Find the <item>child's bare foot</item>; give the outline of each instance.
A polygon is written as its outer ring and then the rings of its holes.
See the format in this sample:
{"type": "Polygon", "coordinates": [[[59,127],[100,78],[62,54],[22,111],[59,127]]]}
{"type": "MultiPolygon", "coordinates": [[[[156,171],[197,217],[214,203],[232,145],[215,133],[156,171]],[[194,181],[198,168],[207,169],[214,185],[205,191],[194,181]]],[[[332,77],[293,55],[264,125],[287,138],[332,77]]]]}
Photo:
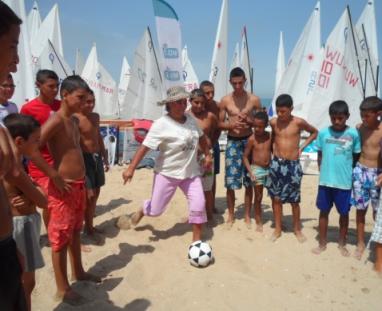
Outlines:
{"type": "Polygon", "coordinates": [[[57,292],[54,297],[54,300],[58,302],[63,302],[73,306],[77,306],[85,304],[87,301],[87,299],[79,294],[75,291],[71,289],[70,289],[63,293],[61,293],[57,292]]]}
{"type": "Polygon", "coordinates": [[[275,231],[274,231],[270,239],[273,243],[274,242],[279,238],[281,237],[281,232],[275,231]]]}
{"type": "Polygon", "coordinates": [[[142,209],[134,213],[131,217],[131,222],[133,226],[136,226],[140,221],[143,218],[144,214],[142,209]]]}
{"type": "Polygon", "coordinates": [[[365,246],[357,246],[355,251],[354,252],[353,256],[358,260],[361,260],[363,253],[365,249],[365,246]]]}
{"type": "Polygon", "coordinates": [[[350,256],[350,252],[348,250],[345,245],[339,245],[338,248],[340,251],[341,255],[345,257],[349,257],[350,256]]]}
{"type": "Polygon", "coordinates": [[[144,215],[143,212],[143,210],[139,210],[132,215],[123,215],[119,217],[116,223],[116,226],[121,229],[124,230],[128,230],[137,225],[144,215]]]}
{"type": "Polygon", "coordinates": [[[77,276],[72,276],[71,280],[74,281],[87,281],[95,283],[101,283],[102,281],[103,280],[99,277],[90,273],[86,272],[83,273],[77,276]]]}
{"type": "Polygon", "coordinates": [[[295,235],[297,239],[300,243],[304,243],[307,239],[304,234],[300,231],[296,231],[295,234],[295,235]]]}
{"type": "Polygon", "coordinates": [[[252,229],[251,219],[250,218],[246,218],[245,221],[245,222],[247,229],[252,229]]]}
{"type": "Polygon", "coordinates": [[[256,224],[256,232],[263,232],[263,225],[261,224],[256,224]]]}
{"type": "Polygon", "coordinates": [[[312,253],[318,255],[325,251],[326,249],[326,245],[323,246],[319,245],[319,246],[313,249],[312,248],[312,253]]]}
{"type": "Polygon", "coordinates": [[[228,230],[232,228],[234,221],[234,219],[230,217],[229,216],[226,222],[226,227],[228,230]]]}

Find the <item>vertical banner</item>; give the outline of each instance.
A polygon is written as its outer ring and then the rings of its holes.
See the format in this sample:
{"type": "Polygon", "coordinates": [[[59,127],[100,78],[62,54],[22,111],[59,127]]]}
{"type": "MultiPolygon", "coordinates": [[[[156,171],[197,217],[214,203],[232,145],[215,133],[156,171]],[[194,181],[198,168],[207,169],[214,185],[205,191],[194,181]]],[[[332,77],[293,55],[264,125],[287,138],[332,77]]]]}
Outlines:
{"type": "Polygon", "coordinates": [[[172,86],[176,86],[183,85],[181,53],[181,33],[179,19],[174,9],[166,2],[162,0],[153,0],[153,4],[157,30],[157,35],[159,43],[162,69],[161,69],[165,88],[167,89],[172,86]]]}

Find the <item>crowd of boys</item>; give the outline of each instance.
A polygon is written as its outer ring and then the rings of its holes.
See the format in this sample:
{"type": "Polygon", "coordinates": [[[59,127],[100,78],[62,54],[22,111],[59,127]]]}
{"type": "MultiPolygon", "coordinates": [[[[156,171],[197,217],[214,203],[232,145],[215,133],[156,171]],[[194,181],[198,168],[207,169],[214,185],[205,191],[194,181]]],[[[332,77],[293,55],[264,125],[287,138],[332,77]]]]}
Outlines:
{"type": "MultiPolygon", "coordinates": [[[[82,266],[80,233],[85,220],[85,233],[96,239],[98,233],[93,224],[94,213],[101,186],[105,183],[104,170],[108,170],[108,161],[99,129],[100,117],[93,112],[95,101],[94,93],[80,76],[69,76],[59,85],[59,77],[51,70],[40,70],[35,79],[40,96],[22,105],[19,115],[15,104],[9,102],[15,86],[10,72],[15,72],[18,61],[17,47],[21,21],[4,3],[0,1],[0,108],[1,125],[0,130],[0,234],[0,304],[4,310],[31,310],[31,294],[35,285],[35,270],[44,266],[40,248],[41,218],[37,208],[41,208],[52,252],[52,260],[57,289],[56,298],[74,305],[85,303],[85,299],[71,288],[67,273],[67,253],[69,253],[73,280],[100,282],[100,278],[86,272],[82,266]],[[59,89],[61,101],[56,100],[59,89]]],[[[345,101],[335,101],[328,107],[332,125],[319,131],[304,120],[292,115],[293,99],[287,94],[280,95],[275,102],[277,117],[268,122],[268,115],[262,110],[259,98],[244,89],[246,78],[242,69],[234,67],[229,77],[234,91],[223,98],[219,104],[214,101],[214,85],[206,80],[190,96],[191,108],[189,112],[206,135],[215,162],[213,168],[202,172],[208,220],[213,222],[216,182],[220,157],[218,138],[222,129],[228,132],[225,160],[225,186],[227,190],[228,228],[234,225],[235,190],[245,187],[245,223],[250,229],[253,192],[256,230],[262,231],[261,206],[263,187],[267,189],[272,201],[275,228],[272,237],[273,242],[282,235],[282,205],[289,202],[292,207],[294,233],[299,243],[306,240],[301,230],[300,211],[302,171],[299,158],[304,148],[316,139],[320,172],[316,204],[319,210],[319,246],[311,251],[317,255],[326,249],[329,212],[334,204],[339,212],[339,249],[342,255],[347,256],[346,240],[351,206],[356,206],[357,242],[355,257],[360,259],[365,249],[365,215],[369,204],[373,207],[375,226],[371,238],[376,244],[376,270],[382,274],[382,207],[380,203],[382,130],[380,119],[382,100],[376,97],[368,97],[360,105],[362,123],[355,128],[348,126],[349,109],[345,101]],[[300,144],[301,132],[306,132],[310,135],[300,144]],[[269,124],[272,132],[265,130],[269,124]]]]}

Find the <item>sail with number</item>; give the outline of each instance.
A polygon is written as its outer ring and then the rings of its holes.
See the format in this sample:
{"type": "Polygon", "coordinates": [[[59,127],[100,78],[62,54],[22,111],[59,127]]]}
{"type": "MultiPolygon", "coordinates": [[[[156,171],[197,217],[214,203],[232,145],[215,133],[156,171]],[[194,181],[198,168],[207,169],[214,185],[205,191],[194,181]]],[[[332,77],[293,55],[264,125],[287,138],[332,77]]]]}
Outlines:
{"type": "Polygon", "coordinates": [[[144,119],[155,120],[162,116],[164,110],[162,106],[158,106],[157,102],[163,99],[164,94],[161,74],[158,63],[151,35],[149,28],[147,28],[144,33],[135,51],[129,84],[123,103],[120,107],[121,111],[121,118],[126,119],[144,119]]]}
{"type": "Polygon", "coordinates": [[[253,84],[252,69],[250,64],[249,47],[248,49],[247,31],[245,25],[242,32],[242,34],[241,53],[240,54],[240,67],[244,70],[246,78],[246,82],[245,87],[247,91],[252,92],[253,92],[253,84]]]}
{"type": "Polygon", "coordinates": [[[215,98],[220,101],[221,98],[227,94],[227,82],[228,78],[227,71],[227,59],[228,37],[228,0],[222,0],[222,4],[219,19],[214,48],[212,60],[211,65],[210,77],[209,78],[212,83],[214,83],[215,89],[215,98]]]}
{"type": "Polygon", "coordinates": [[[318,79],[317,65],[318,67],[321,57],[321,41],[320,18],[320,2],[317,3],[296,44],[292,52],[287,65],[279,83],[278,88],[275,92],[274,98],[272,104],[274,111],[274,104],[277,97],[281,94],[287,93],[291,95],[293,99],[294,109],[294,114],[301,117],[306,118],[309,110],[310,99],[318,79]]]}

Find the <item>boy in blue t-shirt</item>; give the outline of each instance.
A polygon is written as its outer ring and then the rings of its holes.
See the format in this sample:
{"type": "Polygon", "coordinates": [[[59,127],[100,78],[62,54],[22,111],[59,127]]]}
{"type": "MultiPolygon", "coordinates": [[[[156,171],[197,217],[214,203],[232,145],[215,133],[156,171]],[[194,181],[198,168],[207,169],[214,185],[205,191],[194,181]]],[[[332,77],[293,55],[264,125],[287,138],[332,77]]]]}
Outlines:
{"type": "Polygon", "coordinates": [[[318,158],[318,162],[320,169],[319,185],[316,204],[320,211],[319,218],[319,246],[311,251],[318,255],[326,249],[327,241],[328,217],[331,209],[334,203],[340,215],[339,226],[339,246],[340,251],[343,256],[349,256],[349,252],[346,248],[346,238],[348,229],[351,191],[352,185],[352,171],[354,158],[358,158],[361,148],[360,138],[357,129],[346,126],[346,122],[350,115],[347,103],[343,101],[334,101],[329,108],[329,113],[332,125],[319,131],[317,140],[318,158]]]}

